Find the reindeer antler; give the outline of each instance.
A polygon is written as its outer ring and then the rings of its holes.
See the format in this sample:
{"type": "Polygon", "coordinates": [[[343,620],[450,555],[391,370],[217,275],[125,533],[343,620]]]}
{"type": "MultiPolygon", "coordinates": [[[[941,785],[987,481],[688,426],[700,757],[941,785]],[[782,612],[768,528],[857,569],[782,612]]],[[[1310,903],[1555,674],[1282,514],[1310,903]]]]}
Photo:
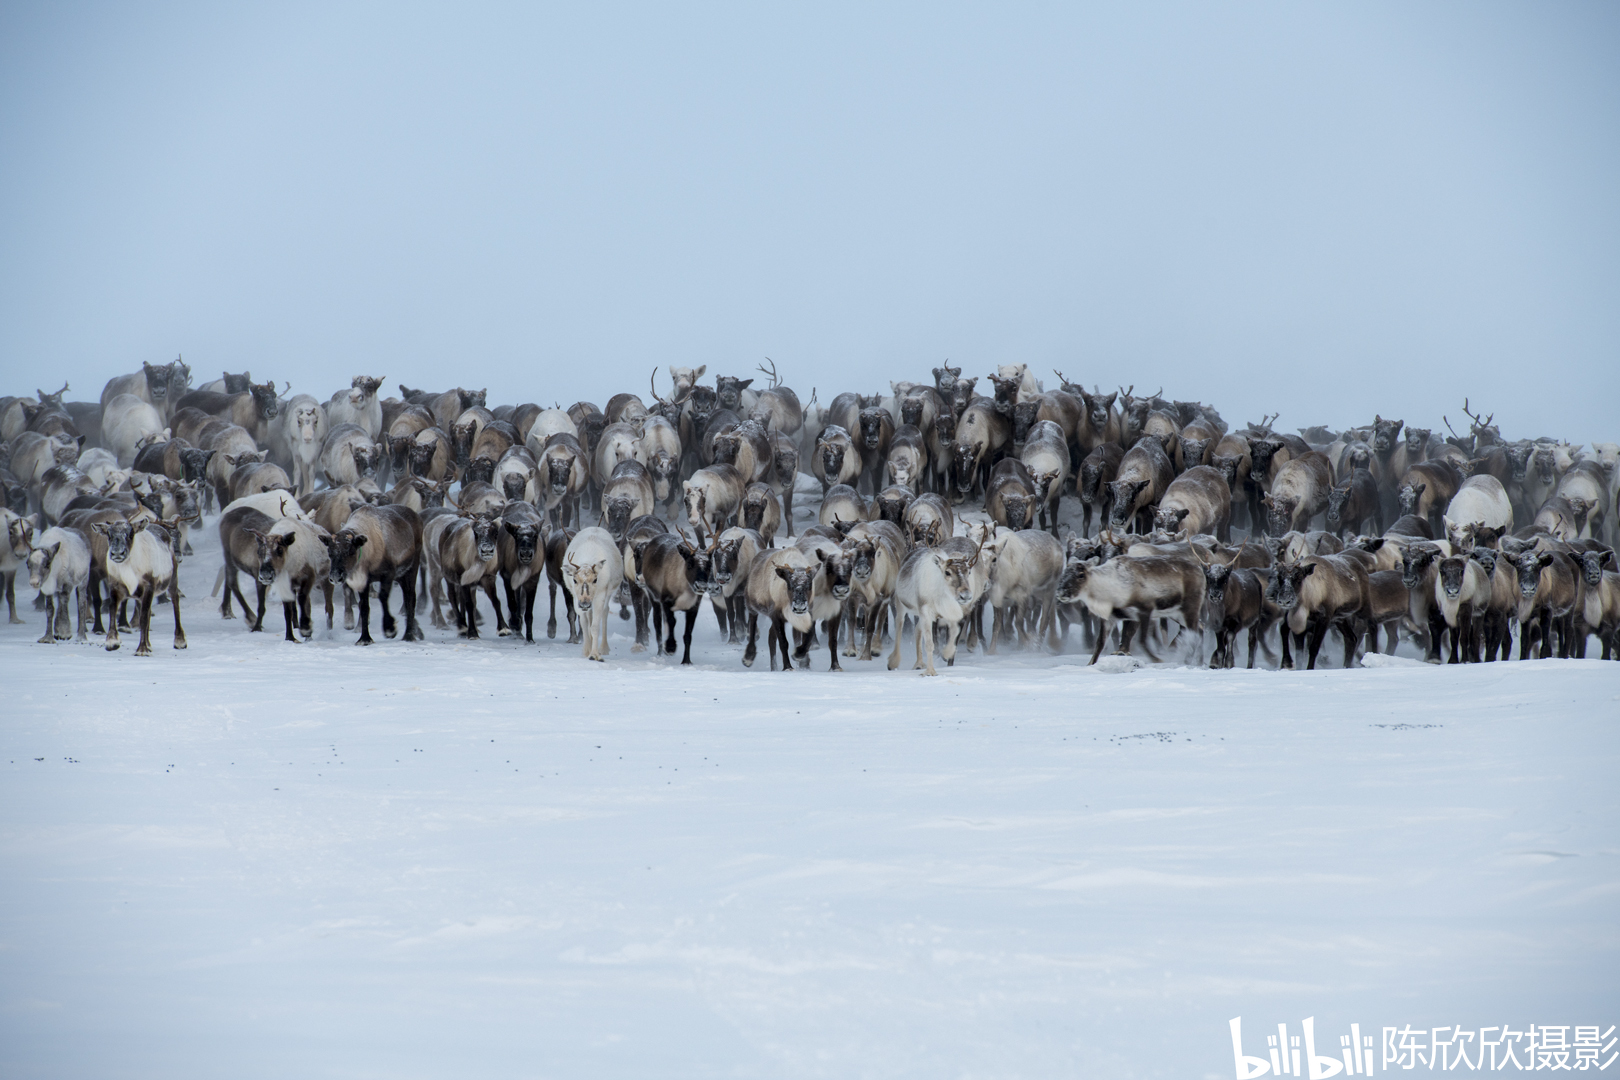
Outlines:
{"type": "Polygon", "coordinates": [[[668,404],[656,390],[656,378],[657,366],[655,365],[649,378],[650,391],[657,402],[661,404],[668,404]]]}
{"type": "Polygon", "coordinates": [[[768,357],[764,358],[770,365],[769,370],[763,365],[758,365],[757,370],[768,377],[773,388],[780,385],[780,379],[774,361],[768,357]]]}

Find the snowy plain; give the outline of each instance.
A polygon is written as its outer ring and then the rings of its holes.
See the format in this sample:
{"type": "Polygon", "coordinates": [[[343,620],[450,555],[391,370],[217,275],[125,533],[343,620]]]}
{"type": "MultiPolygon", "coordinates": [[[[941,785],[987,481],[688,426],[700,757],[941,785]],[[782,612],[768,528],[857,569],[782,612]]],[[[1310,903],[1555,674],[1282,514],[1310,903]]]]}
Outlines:
{"type": "Polygon", "coordinates": [[[690,669],[631,648],[631,624],[613,619],[610,662],[592,665],[559,640],[460,642],[427,626],[428,642],[356,648],[343,628],[287,645],[274,607],[261,635],[220,619],[210,592],[219,555],[211,518],[182,574],[190,649],[172,651],[168,609],[155,612],[153,658],[76,643],[37,645],[42,615],[0,629],[0,1076],[22,1077],[1231,1077],[1230,1017],[1259,1032],[1312,1015],[1328,1033],[1390,1025],[1610,1024],[1620,1020],[1620,665],[1588,659],[1437,668],[1398,658],[1379,667],[1309,672],[1087,667],[1076,638],[1065,655],[963,655],[936,680],[873,663],[787,674],[744,668],[704,613],[690,669]]]}

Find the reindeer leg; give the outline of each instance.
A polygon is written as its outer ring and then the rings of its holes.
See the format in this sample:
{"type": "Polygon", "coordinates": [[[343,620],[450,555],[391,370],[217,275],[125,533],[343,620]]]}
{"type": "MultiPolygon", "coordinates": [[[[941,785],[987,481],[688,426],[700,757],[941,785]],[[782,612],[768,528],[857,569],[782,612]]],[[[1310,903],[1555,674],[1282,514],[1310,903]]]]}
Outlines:
{"type": "MultiPolygon", "coordinates": [[[[826,621],[830,662],[829,671],[839,671],[843,670],[839,662],[838,637],[842,619],[841,610],[826,621]]],[[[853,623],[850,637],[853,639],[853,623]]]]}
{"type": "Polygon", "coordinates": [[[356,645],[368,646],[374,643],[370,630],[370,590],[369,583],[358,592],[359,610],[359,625],[361,633],[356,645]]]}
{"type": "Polygon", "coordinates": [[[684,647],[682,665],[691,665],[691,659],[690,654],[694,628],[698,614],[698,605],[695,604],[685,612],[685,621],[683,631],[683,643],[684,647]]]}
{"type": "Polygon", "coordinates": [[[89,605],[88,590],[87,586],[81,586],[74,590],[76,599],[77,615],[77,626],[75,639],[82,642],[88,640],[87,629],[87,620],[89,605]]]}
{"type": "Polygon", "coordinates": [[[750,612],[748,616],[747,640],[742,660],[744,668],[751,668],[757,656],[758,624],[757,614],[750,612]]]}
{"type": "MultiPolygon", "coordinates": [[[[262,623],[266,608],[267,586],[259,582],[255,575],[255,582],[257,606],[255,618],[250,632],[262,632],[262,623]]],[[[244,615],[247,609],[244,603],[244,615]]]]}
{"type": "MultiPolygon", "coordinates": [[[[356,595],[352,589],[344,585],[344,630],[352,630],[356,627],[355,614],[356,595]]],[[[445,627],[442,614],[435,619],[435,625],[441,628],[445,627]]]]}
{"type": "Polygon", "coordinates": [[[5,575],[5,594],[9,612],[9,623],[14,625],[24,622],[16,613],[15,587],[16,572],[5,575]]]}
{"type": "Polygon", "coordinates": [[[105,647],[107,651],[115,651],[121,647],[116,611],[121,601],[118,588],[109,580],[108,585],[106,632],[105,647]]]}
{"type": "Polygon", "coordinates": [[[795,669],[790,657],[786,621],[782,620],[775,623],[775,632],[778,638],[783,664],[782,670],[786,673],[795,669]]]}
{"type": "Polygon", "coordinates": [[[54,594],[47,596],[43,594],[45,606],[45,629],[41,637],[37,639],[37,643],[54,643],[55,639],[55,601],[54,594]]]}
{"type": "Polygon", "coordinates": [[[150,620],[155,588],[154,584],[148,583],[137,593],[138,601],[140,639],[135,656],[151,656],[150,637],[150,620]]]}
{"type": "Polygon", "coordinates": [[[676,650],[675,633],[675,616],[674,601],[670,599],[663,599],[659,602],[663,613],[664,633],[660,638],[660,653],[673,655],[676,650]]]}
{"type": "Polygon", "coordinates": [[[1320,648],[1328,628],[1327,620],[1319,618],[1313,618],[1308,632],[1309,642],[1309,647],[1307,670],[1314,670],[1315,665],[1320,648]]]}
{"type": "Polygon", "coordinates": [[[1113,618],[1099,618],[1100,626],[1096,636],[1094,649],[1090,661],[1090,665],[1096,664],[1109,638],[1112,628],[1113,618]]]}

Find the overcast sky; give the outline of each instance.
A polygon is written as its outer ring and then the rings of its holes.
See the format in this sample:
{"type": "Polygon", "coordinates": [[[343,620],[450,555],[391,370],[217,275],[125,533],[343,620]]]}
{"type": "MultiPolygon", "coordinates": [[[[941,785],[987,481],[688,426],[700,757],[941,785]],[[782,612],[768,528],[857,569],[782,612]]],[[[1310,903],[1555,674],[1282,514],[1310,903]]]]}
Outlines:
{"type": "Polygon", "coordinates": [[[1620,7],[1612,3],[1470,3],[1451,4],[763,5],[3,4],[0,29],[0,394],[71,379],[74,398],[95,399],[108,376],[183,354],[201,379],[245,368],[324,396],[358,372],[432,389],[488,386],[491,402],[604,400],[671,363],[744,374],[769,355],[803,396],[921,378],[946,357],[973,375],[1024,360],[1039,373],[1213,401],[1234,422],[1281,410],[1279,427],[1366,422],[1376,411],[1435,427],[1468,396],[1514,435],[1619,439],[1620,265],[1620,7]]]}

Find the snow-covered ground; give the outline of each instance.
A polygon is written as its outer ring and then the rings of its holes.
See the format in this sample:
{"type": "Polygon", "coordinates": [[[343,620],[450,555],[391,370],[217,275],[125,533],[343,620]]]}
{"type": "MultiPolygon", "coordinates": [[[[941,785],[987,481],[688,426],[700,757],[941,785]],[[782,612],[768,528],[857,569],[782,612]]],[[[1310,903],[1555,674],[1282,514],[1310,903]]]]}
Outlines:
{"type": "Polygon", "coordinates": [[[41,615],[0,629],[0,770],[0,1075],[7,1077],[1228,1077],[1233,1067],[1227,1020],[1240,1015],[1258,1054],[1267,1030],[1311,1016],[1329,1033],[1391,1025],[1613,1024],[1620,1018],[1619,664],[1553,661],[1439,669],[1400,661],[1351,671],[1086,670],[1083,656],[972,655],[931,681],[871,664],[784,674],[743,668],[704,613],[691,671],[629,649],[630,624],[614,620],[611,662],[591,665],[561,641],[460,643],[429,627],[427,644],[355,648],[342,628],[299,646],[281,642],[279,610],[252,636],[209,601],[218,545],[205,534],[184,570],[190,650],[173,652],[166,608],[154,615],[156,657],[75,644],[37,645],[41,615]]]}

